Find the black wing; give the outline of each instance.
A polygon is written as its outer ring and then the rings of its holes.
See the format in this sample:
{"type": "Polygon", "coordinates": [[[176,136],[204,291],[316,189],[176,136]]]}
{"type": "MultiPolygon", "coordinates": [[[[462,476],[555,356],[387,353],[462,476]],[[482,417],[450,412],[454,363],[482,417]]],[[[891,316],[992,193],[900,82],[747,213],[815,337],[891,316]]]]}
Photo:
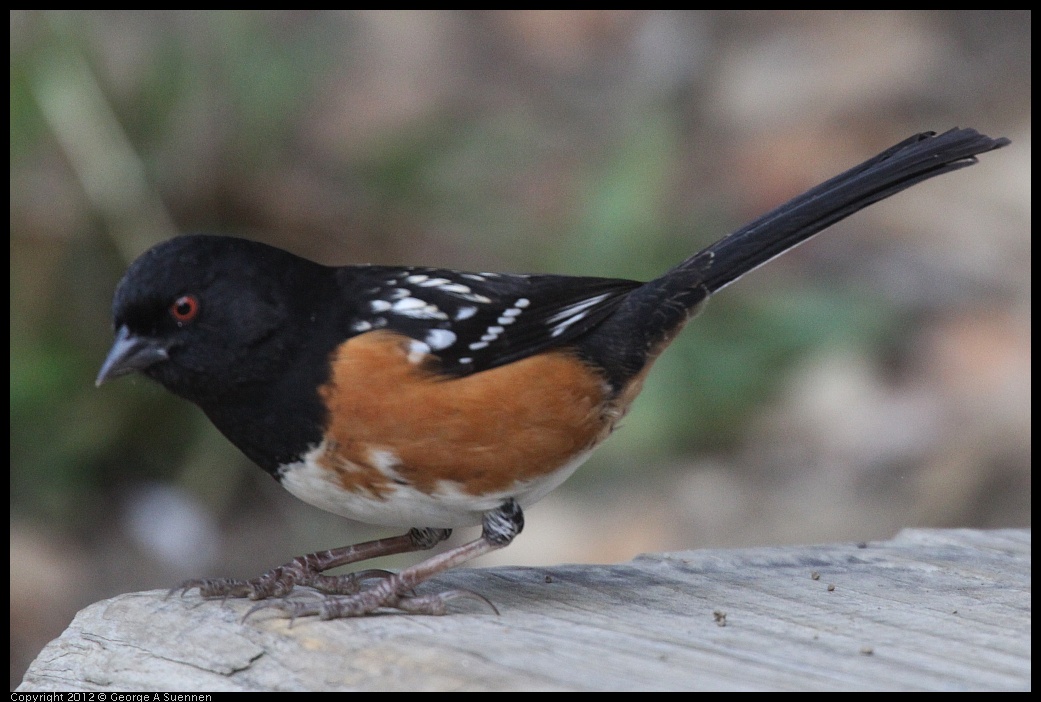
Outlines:
{"type": "Polygon", "coordinates": [[[438,357],[442,373],[458,376],[489,369],[571,342],[594,327],[613,311],[628,292],[642,285],[636,281],[608,278],[463,272],[446,269],[378,266],[349,266],[338,270],[339,283],[352,304],[347,330],[352,335],[383,328],[404,334],[424,345],[417,348],[438,357]]]}

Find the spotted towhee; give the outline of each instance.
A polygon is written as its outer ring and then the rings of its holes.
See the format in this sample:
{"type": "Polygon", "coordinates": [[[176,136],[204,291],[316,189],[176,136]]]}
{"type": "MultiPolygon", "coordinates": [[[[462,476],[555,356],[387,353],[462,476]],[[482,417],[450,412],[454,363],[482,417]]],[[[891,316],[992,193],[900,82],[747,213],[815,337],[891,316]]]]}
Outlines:
{"type": "Polygon", "coordinates": [[[654,360],[713,292],[852,213],[932,177],[977,163],[974,156],[1009,144],[964,128],[940,134],[920,133],[799,196],[647,282],[605,278],[463,272],[423,267],[323,266],[258,242],[215,236],[182,236],[153,247],[133,263],[116,290],[113,306],[116,339],[100,371],[97,384],[137,370],[199,406],[226,437],[294,495],[324,510],[373,524],[414,528],[402,535],[300,557],[253,580],[211,579],[185,582],[206,597],[268,598],[287,595],[298,584],[327,594],[320,600],[279,600],[273,606],[291,615],[357,616],[385,608],[440,615],[451,598],[476,594],[459,591],[420,595],[413,588],[439,573],[508,544],[523,528],[523,510],[563,483],[612,431],[637,394],[654,360]],[[393,574],[377,571],[345,576],[321,575],[327,569],[383,555],[428,549],[447,538],[454,527],[482,524],[482,536],[393,574]]]}

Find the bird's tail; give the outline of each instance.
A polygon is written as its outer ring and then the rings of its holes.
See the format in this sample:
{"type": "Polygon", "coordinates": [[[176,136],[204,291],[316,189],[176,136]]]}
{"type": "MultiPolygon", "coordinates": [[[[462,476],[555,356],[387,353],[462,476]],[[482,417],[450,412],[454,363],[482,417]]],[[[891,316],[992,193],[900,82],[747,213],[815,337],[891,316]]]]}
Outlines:
{"type": "Polygon", "coordinates": [[[974,156],[1008,145],[1008,138],[992,139],[972,129],[953,129],[937,136],[933,131],[914,135],[859,165],[807,191],[683,261],[662,277],[669,277],[688,270],[696,271],[698,286],[704,287],[710,295],[750,271],[839,221],[866,207],[933,177],[973,165],[978,161],[974,156]]]}
{"type": "Polygon", "coordinates": [[[657,278],[632,291],[598,330],[605,340],[618,338],[615,332],[625,331],[625,341],[618,350],[623,358],[615,359],[634,375],[696,310],[711,295],[757,267],[799,244],[831,225],[868,206],[933,177],[976,164],[975,156],[1010,144],[1007,138],[993,139],[972,129],[953,129],[940,135],[926,132],[912,136],[866,161],[800,195],[693,255],[657,278]]]}

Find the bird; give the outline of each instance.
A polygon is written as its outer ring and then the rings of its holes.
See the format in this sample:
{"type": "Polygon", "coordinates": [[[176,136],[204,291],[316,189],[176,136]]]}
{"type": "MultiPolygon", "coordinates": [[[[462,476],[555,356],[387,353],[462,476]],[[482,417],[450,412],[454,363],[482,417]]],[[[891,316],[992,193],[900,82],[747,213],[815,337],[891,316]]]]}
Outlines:
{"type": "Polygon", "coordinates": [[[455,598],[474,598],[496,607],[478,593],[460,589],[422,594],[415,588],[441,573],[510,544],[524,527],[524,510],[563,483],[615,429],[637,395],[654,361],[711,296],[752,270],[856,212],[925,180],[975,164],[976,156],[1008,145],[1011,141],[956,127],[944,133],[921,132],[790,200],[646,282],[604,277],[467,272],[433,267],[370,265],[325,266],[264,243],[234,237],[200,234],[179,236],[156,245],[134,260],[115,289],[112,310],[115,339],[98,373],[96,385],[136,371],[198,406],[229,441],[297,498],[336,515],[407,532],[399,535],[300,556],[253,579],[207,578],[184,581],[181,593],[197,589],[203,598],[249,598],[288,617],[343,618],[385,612],[442,615],[455,598]],[[480,525],[481,535],[395,572],[370,570],[346,575],[326,575],[328,569],[386,555],[429,550],[449,538],[452,529],[480,525]],[[299,588],[317,590],[319,598],[288,597],[299,588]]]}

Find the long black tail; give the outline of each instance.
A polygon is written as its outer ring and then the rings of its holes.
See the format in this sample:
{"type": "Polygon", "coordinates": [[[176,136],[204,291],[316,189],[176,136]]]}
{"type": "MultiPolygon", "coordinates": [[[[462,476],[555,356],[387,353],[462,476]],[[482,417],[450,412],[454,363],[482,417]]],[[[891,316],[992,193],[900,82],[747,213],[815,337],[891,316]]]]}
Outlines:
{"type": "Polygon", "coordinates": [[[856,212],[930,178],[976,164],[976,155],[1000,148],[1010,143],[1006,138],[992,139],[971,129],[953,129],[937,136],[932,131],[917,134],[884,151],[876,156],[796,197],[682,262],[663,277],[688,269],[697,270],[701,276],[699,282],[710,294],[724,287],[746,273],[856,212]]]}
{"type": "Polygon", "coordinates": [[[612,378],[617,386],[640,371],[710,295],[757,267],[857,211],[930,178],[977,163],[975,156],[1010,144],[1007,138],[992,139],[972,129],[953,129],[937,136],[934,131],[921,133],[907,139],[859,165],[811,189],[688,258],[664,274],[631,292],[607,321],[598,328],[592,343],[607,343],[613,361],[618,364],[618,377],[612,378]]]}

